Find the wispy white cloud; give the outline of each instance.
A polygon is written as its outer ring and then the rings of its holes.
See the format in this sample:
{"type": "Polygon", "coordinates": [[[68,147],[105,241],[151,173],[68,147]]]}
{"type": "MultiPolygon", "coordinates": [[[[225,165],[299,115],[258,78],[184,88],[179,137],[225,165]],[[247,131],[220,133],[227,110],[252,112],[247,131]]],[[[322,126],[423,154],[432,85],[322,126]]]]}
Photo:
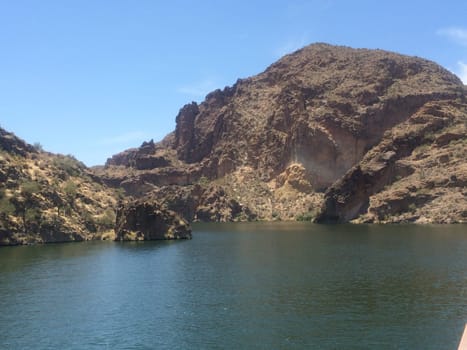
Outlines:
{"type": "Polygon", "coordinates": [[[437,34],[441,36],[444,36],[463,46],[467,46],[467,29],[466,29],[459,27],[450,27],[446,28],[438,29],[437,34]]]}
{"type": "Polygon", "coordinates": [[[467,63],[463,62],[464,61],[459,61],[458,63],[459,71],[458,75],[465,85],[467,85],[467,63]]]}
{"type": "Polygon", "coordinates": [[[287,41],[283,43],[278,47],[276,49],[274,53],[277,58],[281,57],[285,55],[293,52],[307,45],[308,43],[307,37],[306,35],[302,35],[301,37],[296,38],[292,38],[287,41]]]}
{"type": "Polygon", "coordinates": [[[148,137],[147,133],[140,131],[132,131],[120,135],[104,138],[99,142],[103,145],[115,145],[131,143],[131,142],[145,140],[143,139],[149,138],[148,137]]]}
{"type": "Polygon", "coordinates": [[[219,87],[215,80],[213,79],[208,78],[201,81],[191,84],[186,85],[179,88],[176,90],[180,93],[188,95],[195,97],[203,97],[205,96],[210,92],[214,90],[219,87]]]}
{"type": "MultiPolygon", "coordinates": [[[[456,27],[452,27],[442,28],[437,31],[437,35],[439,35],[447,38],[459,45],[467,47],[467,29],[460,27],[456,27]]],[[[463,83],[467,85],[467,63],[460,59],[457,63],[457,69],[451,69],[453,73],[457,74],[463,83]]],[[[460,50],[463,51],[463,49],[460,50]]]]}

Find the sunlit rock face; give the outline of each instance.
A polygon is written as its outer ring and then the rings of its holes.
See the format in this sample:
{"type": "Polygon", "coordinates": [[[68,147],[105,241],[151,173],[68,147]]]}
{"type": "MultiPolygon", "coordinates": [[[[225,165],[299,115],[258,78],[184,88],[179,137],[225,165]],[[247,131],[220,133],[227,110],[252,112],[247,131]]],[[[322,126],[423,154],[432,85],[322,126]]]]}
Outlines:
{"type": "Polygon", "coordinates": [[[107,187],[82,163],[73,157],[44,152],[39,145],[31,145],[0,127],[0,245],[13,245],[57,242],[66,242],[108,238],[108,233],[112,231],[115,223],[115,209],[117,202],[117,194],[115,190],[107,187]]]}
{"type": "MultiPolygon", "coordinates": [[[[138,196],[154,191],[164,203],[164,187],[178,188],[182,193],[198,185],[205,189],[214,183],[227,200],[220,201],[228,205],[230,199],[235,200],[248,215],[233,216],[231,220],[260,219],[294,219],[300,216],[310,217],[321,210],[325,192],[363,161],[370,151],[386,140],[387,134],[405,126],[427,104],[447,103],[459,109],[465,97],[465,87],[457,77],[433,62],[422,59],[379,50],[355,49],[324,44],[313,44],[284,57],[256,76],[238,80],[233,86],[209,93],[201,104],[191,103],[184,106],[176,117],[176,129],[161,142],[150,146],[146,143],[137,149],[126,151],[113,157],[99,174],[106,183],[122,185],[128,193],[138,196]],[[290,182],[284,179],[291,176],[290,182]]],[[[365,214],[371,205],[364,204],[339,217],[338,221],[348,221],[365,214]]],[[[370,191],[357,190],[356,196],[363,196],[365,203],[382,190],[378,186],[370,191]]],[[[211,214],[226,208],[207,208],[213,221],[225,216],[211,214]]],[[[452,126],[457,116],[448,120],[436,133],[452,126]]],[[[396,152],[399,160],[407,156],[396,152]]],[[[400,177],[410,176],[401,172],[400,177]]]]}

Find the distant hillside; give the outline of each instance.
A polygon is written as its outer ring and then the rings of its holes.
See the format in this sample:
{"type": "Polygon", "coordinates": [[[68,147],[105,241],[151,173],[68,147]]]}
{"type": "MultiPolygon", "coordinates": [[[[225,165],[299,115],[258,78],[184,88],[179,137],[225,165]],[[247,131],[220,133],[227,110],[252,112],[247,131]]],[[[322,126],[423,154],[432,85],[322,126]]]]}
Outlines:
{"type": "Polygon", "coordinates": [[[447,70],[430,61],[379,50],[354,49],[315,43],[283,58],[258,75],[237,81],[236,85],[210,93],[201,104],[191,103],[182,108],[176,118],[176,130],[159,143],[147,142],[138,148],[125,151],[110,158],[104,168],[96,169],[96,173],[107,185],[124,188],[129,195],[151,197],[190,220],[209,221],[294,219],[307,220],[316,218],[321,222],[346,222],[352,220],[371,222],[465,222],[467,206],[465,189],[466,171],[466,90],[461,81],[447,70]]]}

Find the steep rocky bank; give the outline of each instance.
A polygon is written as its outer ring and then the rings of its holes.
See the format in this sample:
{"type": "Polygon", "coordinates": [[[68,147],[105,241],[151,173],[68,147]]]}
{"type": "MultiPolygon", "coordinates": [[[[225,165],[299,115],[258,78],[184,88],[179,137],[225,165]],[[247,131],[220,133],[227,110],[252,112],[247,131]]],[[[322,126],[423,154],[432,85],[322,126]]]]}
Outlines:
{"type": "Polygon", "coordinates": [[[107,185],[124,188],[128,195],[138,197],[149,194],[158,201],[191,221],[279,220],[311,219],[318,215],[318,222],[345,222],[356,219],[367,222],[463,222],[466,203],[464,179],[465,171],[465,87],[457,77],[433,62],[379,50],[354,49],[315,43],[279,60],[259,75],[237,81],[233,86],[211,92],[201,104],[191,103],[182,108],[176,118],[176,130],[159,143],[147,142],[138,148],[125,151],[110,158],[105,166],[95,171],[107,185]],[[427,175],[448,167],[457,180],[429,182],[427,175]],[[436,202],[455,197],[456,210],[441,214],[436,202]],[[400,187],[403,183],[416,192],[428,192],[431,198],[403,194],[400,187]],[[409,184],[422,171],[429,184],[409,184]],[[453,197],[443,197],[449,193],[459,193],[453,197]]]}
{"type": "Polygon", "coordinates": [[[0,128],[0,245],[10,245],[64,242],[107,239],[130,240],[132,232],[137,232],[135,239],[174,239],[191,237],[191,230],[176,214],[165,209],[158,209],[158,203],[152,203],[150,198],[136,206],[119,204],[123,198],[122,192],[108,187],[83,164],[71,156],[57,155],[45,152],[41,149],[40,145],[34,146],[28,144],[14,135],[0,128]],[[131,214],[136,207],[136,216],[131,214]]]}
{"type": "Polygon", "coordinates": [[[55,242],[79,241],[104,238],[112,232],[115,222],[115,211],[118,195],[117,191],[106,187],[80,162],[71,156],[55,155],[42,151],[40,146],[35,147],[18,138],[13,134],[0,128],[0,245],[8,245],[55,242]]]}

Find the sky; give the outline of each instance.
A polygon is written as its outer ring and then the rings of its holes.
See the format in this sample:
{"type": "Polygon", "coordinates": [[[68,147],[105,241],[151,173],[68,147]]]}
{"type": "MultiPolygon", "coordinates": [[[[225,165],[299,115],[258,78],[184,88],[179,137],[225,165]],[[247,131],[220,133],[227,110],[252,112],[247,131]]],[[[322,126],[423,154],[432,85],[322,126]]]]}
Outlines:
{"type": "Polygon", "coordinates": [[[181,106],[192,101],[201,102],[210,91],[234,84],[237,79],[260,73],[283,55],[317,41],[360,48],[378,48],[430,59],[450,70],[467,83],[467,1],[433,1],[293,0],[283,1],[227,0],[223,1],[201,0],[0,0],[0,126],[31,143],[39,142],[46,151],[73,155],[89,166],[102,164],[112,155],[151,139],[158,141],[175,128],[175,118],[181,106]]]}

